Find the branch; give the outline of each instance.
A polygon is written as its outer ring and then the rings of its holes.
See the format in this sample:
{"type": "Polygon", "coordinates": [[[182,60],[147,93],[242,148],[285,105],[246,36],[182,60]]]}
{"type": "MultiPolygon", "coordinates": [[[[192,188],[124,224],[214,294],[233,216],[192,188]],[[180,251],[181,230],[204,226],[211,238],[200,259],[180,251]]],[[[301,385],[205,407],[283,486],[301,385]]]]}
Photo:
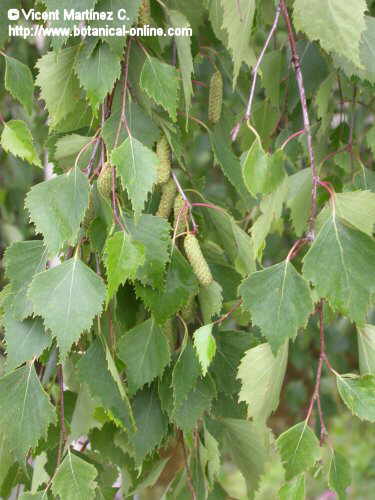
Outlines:
{"type": "Polygon", "coordinates": [[[306,95],[300,63],[300,59],[297,51],[297,47],[291,22],[285,0],[280,0],[280,6],[286,25],[288,34],[288,38],[292,56],[292,62],[296,76],[303,117],[304,128],[307,138],[307,145],[312,175],[311,210],[309,224],[309,239],[313,240],[315,237],[315,221],[317,213],[317,187],[319,179],[315,162],[315,158],[312,143],[312,138],[310,122],[307,105],[306,95]]]}
{"type": "Polygon", "coordinates": [[[243,117],[236,125],[232,130],[231,135],[232,141],[235,141],[239,132],[241,126],[244,121],[249,121],[251,114],[252,107],[255,91],[258,73],[259,67],[262,61],[269,44],[276,29],[279,20],[281,8],[279,4],[276,10],[274,21],[270,31],[263,47],[256,63],[252,71],[253,78],[248,101],[246,111],[243,117]]]}

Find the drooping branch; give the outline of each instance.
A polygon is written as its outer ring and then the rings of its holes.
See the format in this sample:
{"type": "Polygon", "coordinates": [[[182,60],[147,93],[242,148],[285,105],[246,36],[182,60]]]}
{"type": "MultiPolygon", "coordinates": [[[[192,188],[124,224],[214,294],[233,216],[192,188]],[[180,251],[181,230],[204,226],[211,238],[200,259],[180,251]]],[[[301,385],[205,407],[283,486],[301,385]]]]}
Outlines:
{"type": "Polygon", "coordinates": [[[309,157],[310,165],[312,172],[311,212],[310,215],[308,236],[312,241],[315,237],[315,221],[317,213],[317,188],[319,180],[312,143],[312,136],[305,89],[301,68],[299,54],[298,56],[297,46],[288,10],[286,5],[285,0],[280,0],[280,6],[287,28],[288,38],[292,56],[292,62],[296,76],[297,83],[301,105],[303,118],[304,128],[307,140],[307,146],[309,157]]]}
{"type": "Polygon", "coordinates": [[[253,78],[247,105],[245,113],[241,120],[236,124],[231,133],[232,141],[235,141],[239,132],[242,123],[249,120],[251,116],[252,107],[255,91],[258,73],[259,68],[269,44],[272,38],[278,24],[281,9],[279,4],[276,10],[275,18],[270,31],[266,40],[256,63],[252,71],[253,78]]]}

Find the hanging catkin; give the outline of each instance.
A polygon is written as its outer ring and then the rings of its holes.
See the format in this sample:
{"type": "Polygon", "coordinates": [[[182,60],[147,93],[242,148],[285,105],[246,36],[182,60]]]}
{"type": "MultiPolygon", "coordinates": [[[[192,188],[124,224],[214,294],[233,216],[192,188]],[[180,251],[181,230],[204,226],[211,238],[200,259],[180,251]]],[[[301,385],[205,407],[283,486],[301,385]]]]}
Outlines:
{"type": "Polygon", "coordinates": [[[177,188],[173,178],[170,178],[168,182],[162,186],[162,192],[160,200],[158,209],[156,213],[157,216],[164,217],[168,219],[170,214],[172,210],[174,200],[176,193],[177,188]]]}
{"type": "Polygon", "coordinates": [[[214,124],[220,120],[222,107],[223,95],[223,82],[222,78],[221,73],[217,70],[212,76],[210,81],[209,92],[208,117],[209,121],[214,124]]]}
{"type": "Polygon", "coordinates": [[[161,139],[157,142],[156,151],[159,160],[159,164],[157,170],[157,183],[162,184],[166,183],[170,177],[171,170],[170,153],[170,149],[169,144],[164,134],[161,139]]]}
{"type": "Polygon", "coordinates": [[[199,282],[204,286],[208,286],[212,283],[213,279],[210,269],[203,255],[198,241],[195,235],[189,233],[184,240],[184,248],[188,259],[197,277],[199,282]]]}

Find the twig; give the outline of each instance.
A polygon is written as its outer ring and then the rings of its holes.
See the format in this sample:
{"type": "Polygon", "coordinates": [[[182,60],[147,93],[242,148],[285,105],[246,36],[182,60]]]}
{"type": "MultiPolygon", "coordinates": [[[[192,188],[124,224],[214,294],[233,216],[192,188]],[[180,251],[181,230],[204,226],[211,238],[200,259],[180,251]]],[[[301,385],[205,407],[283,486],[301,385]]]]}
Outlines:
{"type": "Polygon", "coordinates": [[[178,190],[186,204],[187,204],[189,211],[190,218],[193,226],[193,231],[196,233],[198,231],[198,227],[193,216],[191,212],[192,205],[187,197],[180,184],[175,173],[173,171],[171,174],[178,190]]]}
{"type": "Polygon", "coordinates": [[[319,314],[319,321],[320,343],[320,351],[315,385],[313,394],[311,398],[309,406],[306,417],[306,422],[308,423],[310,419],[315,402],[316,400],[318,404],[318,411],[320,420],[321,432],[321,445],[323,442],[325,437],[328,433],[324,422],[323,415],[320,402],[320,390],[322,370],[324,361],[326,361],[327,358],[325,350],[324,322],[323,313],[323,298],[319,303],[317,310],[319,314]]]}
{"type": "Polygon", "coordinates": [[[283,150],[287,145],[290,141],[299,136],[305,133],[305,129],[302,129],[298,131],[289,136],[284,142],[281,146],[280,149],[283,150]]]}
{"type": "Polygon", "coordinates": [[[62,456],[63,449],[66,441],[65,415],[64,406],[64,388],[63,373],[62,366],[60,363],[57,367],[57,376],[59,385],[60,393],[60,405],[59,403],[60,411],[60,435],[58,451],[57,458],[57,462],[56,469],[60,465],[62,456]]]}
{"type": "Polygon", "coordinates": [[[185,468],[187,476],[187,484],[189,489],[191,493],[191,496],[193,500],[197,500],[197,498],[193,483],[192,477],[190,469],[188,462],[188,458],[185,444],[183,435],[182,432],[180,438],[181,442],[183,451],[185,468]]]}
{"type": "Polygon", "coordinates": [[[306,238],[301,238],[294,243],[287,256],[286,259],[288,262],[297,256],[302,247],[308,242],[308,239],[306,238]]]}
{"type": "Polygon", "coordinates": [[[296,76],[297,85],[298,87],[302,111],[304,127],[307,139],[307,145],[312,173],[311,211],[310,215],[308,236],[312,241],[315,237],[315,221],[317,213],[317,187],[319,179],[315,162],[315,158],[312,143],[312,138],[309,115],[307,106],[306,95],[297,47],[291,22],[285,0],[280,0],[280,4],[283,16],[287,27],[288,37],[290,47],[292,56],[292,62],[296,76]]]}
{"type": "Polygon", "coordinates": [[[212,323],[215,325],[216,324],[220,324],[233,314],[242,304],[242,299],[240,299],[230,310],[218,319],[212,323]]]}
{"type": "Polygon", "coordinates": [[[91,171],[94,161],[99,145],[101,139],[98,135],[95,139],[93,150],[91,155],[87,166],[83,171],[84,174],[88,176],[90,176],[91,171]]]}
{"type": "Polygon", "coordinates": [[[276,29],[279,20],[281,8],[278,4],[273,24],[263,47],[256,63],[252,71],[253,78],[248,101],[245,114],[232,130],[231,135],[232,141],[235,141],[239,132],[241,126],[244,121],[249,121],[251,115],[252,105],[254,97],[257,79],[258,73],[259,68],[269,44],[276,29]]]}

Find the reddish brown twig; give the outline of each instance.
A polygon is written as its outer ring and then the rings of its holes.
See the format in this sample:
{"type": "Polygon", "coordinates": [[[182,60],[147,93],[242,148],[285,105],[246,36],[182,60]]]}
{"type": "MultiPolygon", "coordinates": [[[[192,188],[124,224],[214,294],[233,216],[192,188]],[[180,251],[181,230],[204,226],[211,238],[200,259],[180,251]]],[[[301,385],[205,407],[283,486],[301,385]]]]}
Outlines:
{"type": "Polygon", "coordinates": [[[242,299],[240,299],[230,310],[218,319],[212,323],[215,325],[216,324],[220,324],[233,314],[242,304],[242,299]]]}

